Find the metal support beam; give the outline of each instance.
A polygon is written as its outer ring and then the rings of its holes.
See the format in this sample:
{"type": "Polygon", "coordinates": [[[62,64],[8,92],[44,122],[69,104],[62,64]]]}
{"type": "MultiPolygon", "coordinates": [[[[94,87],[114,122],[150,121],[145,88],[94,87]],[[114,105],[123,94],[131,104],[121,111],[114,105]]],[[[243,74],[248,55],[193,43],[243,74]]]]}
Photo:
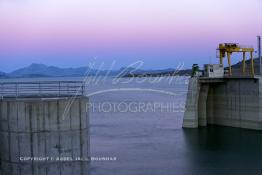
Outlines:
{"type": "Polygon", "coordinates": [[[232,75],[231,62],[231,58],[230,57],[231,53],[229,52],[227,52],[228,63],[229,71],[229,75],[231,76],[232,75]]]}
{"type": "Polygon", "coordinates": [[[224,65],[223,64],[223,55],[221,51],[219,51],[220,57],[220,64],[224,65]]]}
{"type": "Polygon", "coordinates": [[[243,56],[242,67],[242,72],[244,76],[246,72],[246,52],[243,52],[243,56]]]}
{"type": "Polygon", "coordinates": [[[255,73],[254,70],[254,65],[253,56],[253,52],[250,52],[251,62],[251,73],[254,78],[255,73]]]}

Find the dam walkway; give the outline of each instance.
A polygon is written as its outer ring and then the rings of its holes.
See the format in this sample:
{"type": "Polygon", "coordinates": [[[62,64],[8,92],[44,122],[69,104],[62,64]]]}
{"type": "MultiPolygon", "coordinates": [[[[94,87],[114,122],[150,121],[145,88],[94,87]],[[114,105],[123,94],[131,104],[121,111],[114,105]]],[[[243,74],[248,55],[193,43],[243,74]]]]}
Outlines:
{"type": "Polygon", "coordinates": [[[49,97],[56,96],[54,97],[73,96],[83,96],[85,91],[85,83],[82,81],[35,81],[33,82],[0,82],[0,98],[7,98],[28,97],[49,97]]]}

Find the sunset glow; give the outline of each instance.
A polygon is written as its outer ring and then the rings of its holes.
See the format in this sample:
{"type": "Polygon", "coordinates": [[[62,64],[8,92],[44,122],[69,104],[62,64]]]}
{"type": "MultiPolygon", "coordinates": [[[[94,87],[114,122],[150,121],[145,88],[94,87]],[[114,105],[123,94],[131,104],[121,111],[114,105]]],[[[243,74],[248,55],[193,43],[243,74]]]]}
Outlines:
{"type": "Polygon", "coordinates": [[[0,4],[0,71],[10,71],[16,68],[35,62],[66,67],[71,67],[87,65],[89,60],[94,57],[101,62],[109,63],[113,60],[118,60],[118,66],[123,66],[139,59],[145,61],[145,68],[160,68],[175,67],[178,62],[184,62],[189,68],[196,58],[201,62],[205,62],[211,58],[215,61],[215,50],[218,43],[223,42],[237,42],[256,46],[256,36],[262,33],[262,2],[258,0],[247,1],[243,0],[187,0],[183,1],[173,0],[91,0],[16,0],[12,1],[2,0],[0,4]]]}

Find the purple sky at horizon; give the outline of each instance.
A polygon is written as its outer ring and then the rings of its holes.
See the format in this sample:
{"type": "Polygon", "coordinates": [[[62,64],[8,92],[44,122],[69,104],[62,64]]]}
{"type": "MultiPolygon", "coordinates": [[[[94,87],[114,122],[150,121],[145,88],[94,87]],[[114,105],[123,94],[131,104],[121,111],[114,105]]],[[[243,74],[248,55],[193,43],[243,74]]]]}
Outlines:
{"type": "MultiPolygon", "coordinates": [[[[148,69],[175,68],[180,63],[185,63],[185,67],[189,68],[194,63],[217,63],[216,52],[217,45],[222,42],[235,42],[246,45],[253,45],[256,49],[256,36],[262,33],[262,0],[187,0],[181,1],[173,0],[70,0],[0,0],[0,71],[8,72],[28,65],[32,63],[40,63],[63,67],[74,67],[85,66],[96,57],[97,65],[105,61],[105,68],[110,67],[112,60],[116,61],[116,69],[142,59],[144,63],[143,68],[148,69]]],[[[235,59],[235,63],[241,59],[235,59]]]]}

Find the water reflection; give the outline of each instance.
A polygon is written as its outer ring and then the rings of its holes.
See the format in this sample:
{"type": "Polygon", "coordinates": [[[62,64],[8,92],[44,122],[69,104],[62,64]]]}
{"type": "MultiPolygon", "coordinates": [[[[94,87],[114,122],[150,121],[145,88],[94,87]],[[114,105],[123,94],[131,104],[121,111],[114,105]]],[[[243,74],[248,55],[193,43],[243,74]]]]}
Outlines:
{"type": "Polygon", "coordinates": [[[187,174],[244,174],[242,175],[251,174],[255,174],[262,175],[262,132],[260,131],[253,131],[235,128],[214,126],[208,126],[207,128],[191,129],[184,129],[183,132],[185,151],[186,152],[185,157],[188,169],[187,174]]]}

